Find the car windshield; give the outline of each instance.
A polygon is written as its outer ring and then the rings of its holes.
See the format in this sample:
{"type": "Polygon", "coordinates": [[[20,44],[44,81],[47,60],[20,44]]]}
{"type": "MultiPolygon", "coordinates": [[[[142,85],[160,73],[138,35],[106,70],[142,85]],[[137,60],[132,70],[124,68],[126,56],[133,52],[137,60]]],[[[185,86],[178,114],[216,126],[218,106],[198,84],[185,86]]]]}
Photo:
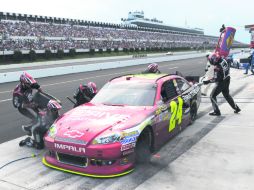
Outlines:
{"type": "Polygon", "coordinates": [[[153,106],[155,97],[156,91],[155,85],[151,83],[138,83],[134,81],[121,81],[123,82],[111,83],[107,83],[98,93],[93,99],[91,102],[94,103],[101,103],[106,105],[121,106],[153,106]]]}

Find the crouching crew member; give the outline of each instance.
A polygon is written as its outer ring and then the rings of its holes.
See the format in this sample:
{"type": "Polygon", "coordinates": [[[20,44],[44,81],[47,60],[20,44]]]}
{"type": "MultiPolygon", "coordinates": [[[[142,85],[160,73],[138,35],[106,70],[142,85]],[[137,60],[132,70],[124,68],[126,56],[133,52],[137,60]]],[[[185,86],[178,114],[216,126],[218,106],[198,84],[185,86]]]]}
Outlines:
{"type": "Polygon", "coordinates": [[[23,130],[27,133],[28,136],[32,136],[33,137],[28,137],[20,142],[19,145],[22,146],[26,145],[26,146],[30,147],[34,147],[37,149],[43,149],[44,147],[43,137],[49,128],[59,116],[59,110],[63,107],[55,100],[50,100],[47,105],[47,108],[43,111],[39,112],[38,116],[37,121],[34,125],[27,127],[22,126],[23,130]]]}
{"type": "Polygon", "coordinates": [[[94,82],[90,82],[86,85],[87,84],[80,84],[79,88],[78,88],[74,94],[73,98],[77,101],[76,102],[74,106],[75,107],[76,107],[80,105],[91,101],[91,99],[95,96],[97,92],[97,88],[95,83],[94,82]]]}

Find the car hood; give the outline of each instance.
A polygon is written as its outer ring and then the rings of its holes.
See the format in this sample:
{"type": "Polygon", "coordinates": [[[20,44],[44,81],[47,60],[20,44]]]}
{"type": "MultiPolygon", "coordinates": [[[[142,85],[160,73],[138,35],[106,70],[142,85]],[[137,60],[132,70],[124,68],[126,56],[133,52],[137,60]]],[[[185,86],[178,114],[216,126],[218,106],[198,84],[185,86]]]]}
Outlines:
{"type": "Polygon", "coordinates": [[[145,107],[123,106],[114,106],[96,105],[89,103],[77,107],[69,111],[61,116],[54,124],[56,126],[57,132],[56,136],[58,139],[65,138],[70,138],[82,141],[88,143],[92,140],[98,135],[107,130],[113,131],[117,131],[125,129],[134,126],[142,121],[147,117],[153,113],[153,107],[145,107]]]}

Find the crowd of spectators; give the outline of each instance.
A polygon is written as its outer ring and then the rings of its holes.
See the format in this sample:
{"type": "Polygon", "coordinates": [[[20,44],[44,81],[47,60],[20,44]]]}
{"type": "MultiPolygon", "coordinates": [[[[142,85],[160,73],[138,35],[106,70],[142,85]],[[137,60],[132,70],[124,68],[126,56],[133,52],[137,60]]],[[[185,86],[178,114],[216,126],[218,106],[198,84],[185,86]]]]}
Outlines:
{"type": "Polygon", "coordinates": [[[121,48],[181,48],[197,48],[205,46],[208,47],[214,47],[217,42],[217,37],[193,34],[187,34],[179,33],[179,34],[167,32],[160,32],[125,29],[113,28],[97,27],[66,24],[60,24],[36,22],[4,20],[1,20],[0,25],[0,37],[1,41],[0,46],[0,51],[7,50],[39,50],[52,49],[50,50],[59,49],[98,49],[121,48]]]}

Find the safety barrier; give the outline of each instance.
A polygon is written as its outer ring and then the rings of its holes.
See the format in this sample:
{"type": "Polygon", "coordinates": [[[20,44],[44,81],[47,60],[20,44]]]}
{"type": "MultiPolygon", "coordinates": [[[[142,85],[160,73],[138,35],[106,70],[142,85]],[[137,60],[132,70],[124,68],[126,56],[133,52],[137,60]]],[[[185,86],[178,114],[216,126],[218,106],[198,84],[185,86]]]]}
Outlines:
{"type": "Polygon", "coordinates": [[[93,64],[79,65],[68,66],[49,68],[39,69],[27,70],[23,68],[22,67],[20,71],[12,72],[0,73],[0,83],[3,83],[17,81],[19,80],[19,77],[24,70],[36,78],[40,78],[45,77],[54,76],[67,74],[84,72],[100,70],[105,69],[110,69],[114,68],[130,66],[137,65],[147,64],[155,62],[161,62],[170,61],[193,58],[202,57],[206,54],[202,53],[195,53],[193,54],[182,55],[178,55],[167,57],[169,56],[153,57],[147,57],[136,60],[126,60],[118,61],[120,60],[111,61],[113,60],[100,63],[93,64]]]}
{"type": "Polygon", "coordinates": [[[134,58],[140,58],[147,57],[147,54],[135,54],[131,57],[134,58]]]}

